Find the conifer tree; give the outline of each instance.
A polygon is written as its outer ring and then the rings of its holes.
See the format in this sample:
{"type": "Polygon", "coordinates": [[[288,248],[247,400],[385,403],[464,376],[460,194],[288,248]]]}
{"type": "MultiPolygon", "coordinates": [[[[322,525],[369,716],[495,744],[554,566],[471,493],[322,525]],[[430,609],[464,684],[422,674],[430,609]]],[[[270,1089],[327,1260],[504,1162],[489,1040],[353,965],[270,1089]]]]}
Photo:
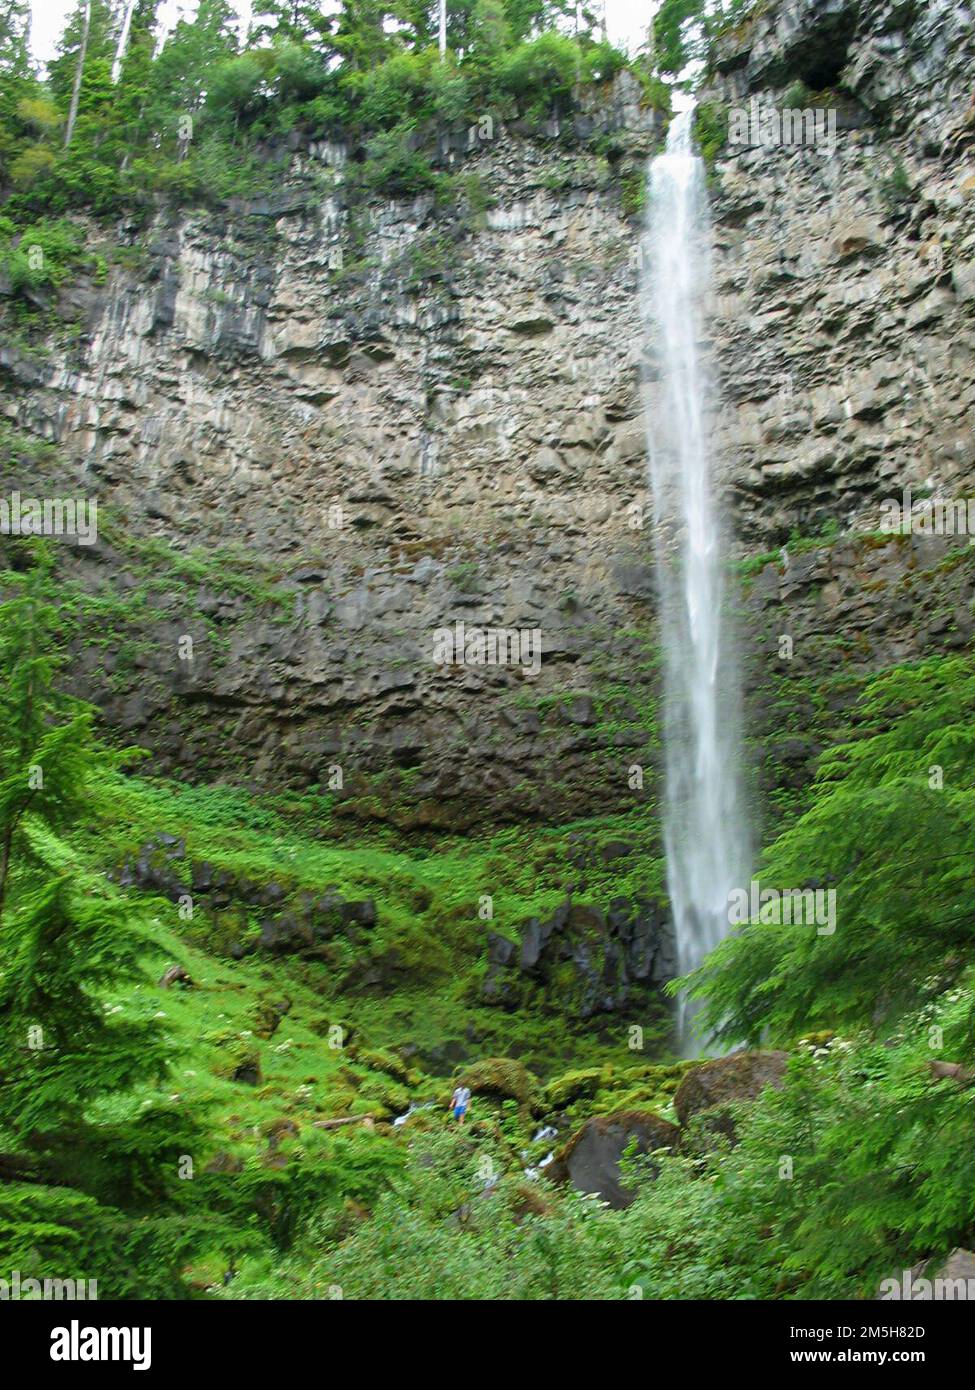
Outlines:
{"type": "Polygon", "coordinates": [[[233,57],[237,51],[236,16],[228,0],[201,0],[192,21],[180,20],[168,36],[153,63],[150,81],[149,125],[159,133],[178,123],[181,117],[192,116],[202,104],[209,80],[219,64],[233,57]]]}
{"type": "Polygon", "coordinates": [[[4,673],[0,691],[0,926],[1,930],[10,882],[19,865],[29,865],[36,855],[27,830],[30,820],[55,831],[76,814],[83,800],[85,778],[95,757],[90,732],[91,712],[53,690],[52,681],[60,660],[57,611],[41,595],[48,568],[42,564],[35,567],[0,610],[0,669],[4,673]]]}
{"type": "Polygon", "coordinates": [[[0,922],[0,1173],[9,1181],[0,1195],[0,1246],[27,1250],[70,1249],[82,1227],[115,1232],[112,1239],[149,1238],[137,1206],[147,1198],[161,1198],[174,1184],[176,1157],[198,1137],[194,1122],[167,1103],[125,1101],[135,1087],[150,1087],[167,1073],[170,1046],[158,1022],[107,1005],[106,993],[145,980],[138,960],[150,943],[124,903],[94,873],[81,869],[64,836],[95,794],[99,778],[126,754],[109,752],[92,735],[92,712],[56,690],[55,679],[66,658],[59,644],[59,613],[47,596],[48,569],[41,563],[24,575],[0,575],[0,590],[10,595],[0,606],[0,830],[3,906],[0,922]],[[113,1120],[99,1116],[98,1106],[111,1097],[113,1120]]]}
{"type": "MultiPolygon", "coordinates": [[[[970,907],[971,862],[975,856],[975,665],[969,656],[952,656],[896,667],[871,679],[860,700],[856,738],[824,753],[811,794],[812,807],[773,842],[766,852],[761,884],[783,892],[814,884],[835,894],[835,929],[826,934],[809,925],[754,922],[726,939],[691,978],[706,997],[705,1018],[725,1039],[757,1042],[764,1034],[787,1042],[807,1029],[843,1025],[882,1027],[953,987],[963,974],[975,944],[975,920],[970,907]]],[[[975,1049],[975,1016],[968,1046],[975,1049]]]]}
{"type": "Polygon", "coordinates": [[[27,0],[0,0],[0,171],[4,170],[14,157],[18,138],[24,123],[24,104],[37,95],[37,85],[32,69],[29,49],[30,15],[27,0]]]}
{"type": "Polygon", "coordinates": [[[147,108],[150,98],[158,0],[134,0],[125,50],[120,62],[115,101],[115,118],[124,130],[126,142],[125,163],[129,161],[133,149],[145,133],[147,108]]]}
{"type": "Polygon", "coordinates": [[[79,116],[99,110],[109,102],[112,96],[111,67],[114,54],[115,23],[111,8],[105,0],[82,0],[69,17],[59,44],[58,56],[48,65],[48,80],[53,93],[67,115],[64,142],[65,148],[71,144],[79,116]]]}

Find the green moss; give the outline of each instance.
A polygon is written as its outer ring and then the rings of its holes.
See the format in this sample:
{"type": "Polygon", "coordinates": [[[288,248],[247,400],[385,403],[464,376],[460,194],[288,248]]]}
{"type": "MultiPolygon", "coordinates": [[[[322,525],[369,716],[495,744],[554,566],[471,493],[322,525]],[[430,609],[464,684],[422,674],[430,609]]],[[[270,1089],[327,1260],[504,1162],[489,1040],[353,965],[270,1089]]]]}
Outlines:
{"type": "Polygon", "coordinates": [[[511,1098],[530,1110],[538,1109],[539,1091],[537,1083],[522,1063],[507,1057],[485,1058],[464,1070],[459,1077],[460,1084],[467,1086],[476,1095],[485,1095],[503,1099],[511,1098]]]}
{"type": "Polygon", "coordinates": [[[544,1089],[544,1098],[546,1106],[554,1110],[565,1108],[572,1102],[581,1098],[592,1098],[599,1088],[604,1074],[600,1068],[590,1068],[565,1073],[549,1082],[544,1089]]]}
{"type": "Polygon", "coordinates": [[[694,125],[694,134],[703,159],[707,165],[712,165],[727,142],[729,118],[727,108],[721,104],[713,102],[702,102],[695,108],[694,125]]]}

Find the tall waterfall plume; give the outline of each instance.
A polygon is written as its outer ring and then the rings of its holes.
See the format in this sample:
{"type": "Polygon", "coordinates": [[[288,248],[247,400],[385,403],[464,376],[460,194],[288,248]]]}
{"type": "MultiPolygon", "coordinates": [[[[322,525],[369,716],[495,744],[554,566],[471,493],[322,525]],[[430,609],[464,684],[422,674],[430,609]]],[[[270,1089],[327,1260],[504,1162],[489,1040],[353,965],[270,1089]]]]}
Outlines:
{"type": "MultiPolygon", "coordinates": [[[[664,152],[649,163],[647,222],[640,261],[641,307],[645,334],[644,403],[654,514],[654,531],[664,669],[665,802],[663,824],[668,883],[681,974],[694,968],[728,931],[728,892],[743,885],[749,862],[749,844],[741,785],[741,689],[727,609],[725,537],[711,445],[715,394],[704,336],[710,280],[710,231],[704,168],[692,145],[692,109],[673,118],[664,152]]],[[[678,1009],[682,1051],[693,1056],[704,1043],[694,1032],[691,1005],[683,999],[678,1009]]]]}

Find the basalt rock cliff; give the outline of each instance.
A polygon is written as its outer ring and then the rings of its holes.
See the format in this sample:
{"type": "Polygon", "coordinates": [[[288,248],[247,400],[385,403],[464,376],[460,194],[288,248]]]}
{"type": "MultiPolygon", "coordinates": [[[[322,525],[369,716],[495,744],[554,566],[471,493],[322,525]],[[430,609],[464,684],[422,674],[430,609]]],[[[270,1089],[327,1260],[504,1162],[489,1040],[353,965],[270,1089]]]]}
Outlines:
{"type": "MultiPolygon", "coordinates": [[[[498,121],[436,137],[435,161],[462,178],[455,200],[347,197],[351,150],[327,138],[291,140],[289,174],[276,195],[198,212],[157,209],[147,223],[89,228],[109,268],[103,282],[71,283],[52,307],[68,327],[39,350],[10,338],[0,353],[5,412],[21,432],[54,443],[55,453],[15,459],[11,486],[97,497],[102,512],[98,544],[63,551],[65,574],[130,610],[131,643],[79,651],[73,679],[119,732],[152,750],[154,767],[194,780],[230,779],[261,788],[341,783],[337,812],[417,829],[627,809],[655,787],[657,664],[640,368],[644,347],[637,290],[641,168],[662,141],[663,122],[624,72],[578,120],[531,134],[498,121]],[[540,630],[541,671],[435,664],[433,631],[455,624],[540,630]],[[158,540],[174,543],[184,563],[159,560],[158,540]]],[[[891,661],[968,640],[975,575],[951,538],[877,536],[880,502],[903,491],[962,496],[975,474],[975,42],[971,6],[944,1],[782,0],[759,8],[714,49],[700,119],[724,132],[734,109],[779,109],[802,100],[836,109],[832,147],[714,142],[711,180],[714,248],[714,340],[723,392],[719,442],[744,578],[740,613],[759,793],[803,788],[817,750],[841,727],[861,675],[891,661]],[[786,693],[793,713],[787,728],[775,716],[786,693]]]]}

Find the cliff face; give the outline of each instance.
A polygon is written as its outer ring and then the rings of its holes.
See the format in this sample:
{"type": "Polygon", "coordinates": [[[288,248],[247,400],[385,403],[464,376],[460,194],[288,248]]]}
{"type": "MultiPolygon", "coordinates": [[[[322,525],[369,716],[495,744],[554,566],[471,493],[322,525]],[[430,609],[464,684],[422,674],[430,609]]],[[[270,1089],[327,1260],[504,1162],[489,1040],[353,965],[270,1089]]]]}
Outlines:
{"type": "Polygon", "coordinates": [[[749,27],[718,45],[712,97],[732,109],[767,112],[811,104],[835,110],[836,141],[809,147],[784,143],[726,146],[716,164],[716,324],[726,404],[723,421],[742,534],[758,544],[786,540],[794,525],[806,530],[832,517],[845,528],[880,515],[871,505],[910,486],[958,489],[970,478],[975,461],[972,303],[975,293],[975,33],[970,6],[951,4],[871,4],[805,0],[766,8],[749,27]],[[796,93],[800,82],[820,95],[796,93]]]}
{"type": "MultiPolygon", "coordinates": [[[[10,391],[6,411],[22,432],[54,441],[64,465],[20,463],[14,486],[95,494],[103,511],[100,543],[71,553],[65,572],[126,607],[134,638],[125,651],[91,648],[78,658],[77,685],[165,768],[196,778],[230,775],[265,785],[322,785],[342,766],[344,811],[415,825],[457,826],[524,815],[566,816],[632,807],[631,766],[655,763],[652,703],[656,667],[646,490],[633,192],[661,130],[624,74],[590,116],[609,136],[595,148],[578,127],[533,140],[490,119],[444,143],[439,161],[459,177],[450,201],[348,198],[349,151],[325,141],[297,146],[279,194],[217,211],[168,214],[92,236],[111,266],[105,283],[64,290],[58,310],[82,329],[70,342],[56,335],[42,356],[11,344],[0,357],[10,391]],[[541,630],[541,672],[434,664],[433,630],[455,623],[541,630]],[[172,540],[193,559],[163,568],[152,537],[172,540]],[[178,655],[183,636],[194,637],[192,662],[178,655]]],[[[755,100],[780,106],[793,84],[843,89],[836,150],[723,147],[714,163],[715,336],[724,394],[720,442],[742,549],[761,553],[833,520],[842,529],[873,526],[881,499],[924,484],[958,495],[973,472],[975,171],[972,14],[963,5],[792,3],[771,5],[718,46],[709,104],[718,110],[755,100]]],[[[794,636],[798,658],[781,676],[796,703],[811,672],[838,679],[967,634],[968,567],[937,569],[947,545],[915,538],[882,546],[848,540],[768,564],[746,595],[743,629],[766,786],[799,781],[825,728],[805,728],[784,756],[768,670],[780,633],[794,636]],[[934,568],[926,617],[906,620],[918,574],[934,568]]]]}
{"type": "MultiPolygon", "coordinates": [[[[327,767],[341,763],[349,789],[369,775],[420,768],[410,800],[421,803],[420,817],[447,823],[541,807],[550,777],[572,778],[571,756],[594,717],[591,700],[578,701],[543,740],[535,698],[593,683],[591,669],[631,666],[650,588],[645,549],[625,528],[624,508],[646,491],[636,366],[634,224],[624,213],[612,168],[566,131],[540,145],[487,121],[441,156],[441,167],[463,173],[462,193],[445,208],[426,198],[355,203],[345,197],[346,150],[319,143],[293,153],[290,183],[278,196],[214,213],[159,217],[148,234],[119,229],[130,248],[103,288],[74,293],[86,327],[76,351],[55,351],[42,365],[11,350],[4,361],[18,388],[11,408],[21,426],[56,441],[85,487],[121,511],[128,526],[193,547],[235,546],[261,558],[282,599],[274,609],[222,592],[199,595],[169,592],[161,573],[147,603],[164,608],[131,682],[113,670],[113,691],[93,673],[89,688],[119,722],[160,753],[161,765],[251,775],[259,782],[325,782],[327,767]],[[433,629],[455,622],[542,629],[545,661],[533,685],[513,671],[434,666],[433,629]],[[196,637],[193,663],[176,660],[175,641],[183,631],[196,637]]],[[[638,105],[636,83],[624,78],[598,116],[615,134],[638,181],[660,119],[638,105]]],[[[127,561],[107,542],[77,556],[77,564],[110,586],[127,561]]]]}

